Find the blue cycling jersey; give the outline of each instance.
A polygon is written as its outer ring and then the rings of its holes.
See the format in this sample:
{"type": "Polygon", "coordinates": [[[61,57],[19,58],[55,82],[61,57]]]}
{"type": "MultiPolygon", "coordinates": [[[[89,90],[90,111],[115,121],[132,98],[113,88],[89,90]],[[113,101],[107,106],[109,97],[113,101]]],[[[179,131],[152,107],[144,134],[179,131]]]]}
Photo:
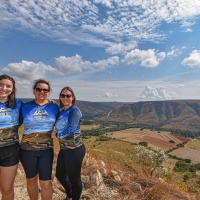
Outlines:
{"type": "Polygon", "coordinates": [[[19,137],[18,136],[18,128],[21,124],[22,122],[21,117],[21,113],[22,101],[18,99],[16,99],[16,106],[14,109],[14,105],[10,105],[12,106],[9,108],[7,108],[7,102],[3,103],[0,103],[0,147],[5,146],[7,146],[18,142],[19,137]]]}
{"type": "Polygon", "coordinates": [[[21,105],[23,104],[18,98],[16,101],[16,105],[15,109],[13,104],[10,108],[5,107],[7,106],[7,102],[5,103],[0,103],[0,129],[8,127],[12,127],[20,124],[20,119],[19,117],[21,113],[20,114],[21,110],[21,105]]]}
{"type": "Polygon", "coordinates": [[[59,111],[57,104],[51,103],[53,102],[49,102],[46,104],[41,106],[39,105],[33,100],[33,101],[26,103],[22,106],[22,113],[24,128],[24,132],[21,144],[21,148],[24,149],[30,150],[31,149],[43,149],[47,148],[52,147],[53,143],[51,137],[51,131],[53,130],[59,111]]]}
{"type": "Polygon", "coordinates": [[[57,137],[59,138],[60,146],[61,148],[67,146],[73,146],[75,147],[80,145],[84,142],[82,142],[82,138],[80,136],[81,132],[80,127],[80,123],[82,115],[82,114],[78,107],[74,106],[72,106],[66,110],[62,109],[58,118],[55,127],[56,125],[57,137]]]}
{"type": "Polygon", "coordinates": [[[46,104],[41,106],[35,103],[35,101],[30,101],[32,102],[25,103],[22,107],[22,112],[24,128],[24,135],[27,135],[35,132],[52,131],[54,127],[55,122],[58,115],[58,108],[57,104],[51,103],[53,102],[49,102],[46,104]]]}
{"type": "Polygon", "coordinates": [[[76,132],[76,133],[80,133],[80,130],[79,123],[82,116],[82,114],[80,110],[75,106],[71,106],[70,108],[66,110],[62,109],[60,112],[60,114],[56,123],[57,137],[62,139],[63,138],[72,134],[76,132]]]}

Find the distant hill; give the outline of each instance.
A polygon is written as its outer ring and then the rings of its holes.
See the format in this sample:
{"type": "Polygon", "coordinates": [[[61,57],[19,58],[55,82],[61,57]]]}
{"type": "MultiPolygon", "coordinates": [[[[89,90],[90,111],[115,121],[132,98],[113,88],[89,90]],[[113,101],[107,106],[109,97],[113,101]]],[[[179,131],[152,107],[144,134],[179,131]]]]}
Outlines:
{"type": "MultiPolygon", "coordinates": [[[[186,130],[195,131],[200,131],[200,100],[182,100],[160,101],[153,101],[132,103],[114,102],[93,102],[76,100],[76,104],[81,110],[83,114],[83,119],[87,120],[92,119],[96,121],[100,121],[121,122],[146,125],[152,125],[159,126],[163,128],[170,128],[186,130]]],[[[32,100],[30,99],[22,99],[23,103],[32,100]]]]}
{"type": "Polygon", "coordinates": [[[105,121],[104,120],[116,122],[122,122],[138,124],[155,125],[160,126],[164,128],[172,128],[185,130],[196,131],[200,131],[200,100],[173,100],[169,101],[157,101],[141,102],[125,104],[121,106],[116,107],[107,111],[97,119],[105,121]]]}
{"type": "Polygon", "coordinates": [[[77,100],[76,103],[76,105],[80,108],[82,112],[84,117],[93,119],[91,118],[97,117],[103,114],[109,110],[113,110],[111,109],[115,108],[119,106],[121,106],[125,103],[119,102],[95,102],[81,101],[77,100]]]}
{"type": "MultiPolygon", "coordinates": [[[[83,114],[84,118],[91,119],[100,115],[111,109],[112,109],[118,106],[121,106],[125,103],[119,102],[94,102],[84,101],[76,100],[76,106],[78,106],[81,110],[83,114]]],[[[28,98],[21,98],[21,100],[25,103],[30,101],[34,99],[28,98]]],[[[53,99],[58,103],[59,105],[59,101],[58,99],[53,99]]]]}

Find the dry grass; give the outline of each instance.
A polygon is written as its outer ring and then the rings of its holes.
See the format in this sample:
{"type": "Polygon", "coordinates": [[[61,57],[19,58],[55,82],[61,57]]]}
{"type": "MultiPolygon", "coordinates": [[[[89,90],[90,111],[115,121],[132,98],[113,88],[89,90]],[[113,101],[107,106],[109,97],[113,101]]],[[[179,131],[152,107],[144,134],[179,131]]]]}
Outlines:
{"type": "Polygon", "coordinates": [[[194,139],[190,141],[187,145],[187,147],[192,148],[190,149],[200,150],[200,140],[198,139],[194,139]]]}
{"type": "MultiPolygon", "coordinates": [[[[124,200],[128,197],[129,200],[133,199],[148,200],[180,200],[184,199],[188,200],[192,198],[187,197],[188,193],[184,193],[181,191],[181,187],[176,187],[178,181],[180,184],[180,178],[174,174],[171,174],[165,179],[169,182],[160,182],[159,179],[147,176],[140,170],[141,168],[136,156],[135,147],[133,143],[128,142],[114,139],[106,141],[96,141],[97,137],[93,137],[84,140],[85,145],[87,153],[89,154],[98,161],[102,160],[106,165],[106,170],[108,171],[108,175],[111,170],[121,171],[132,176],[125,178],[120,182],[113,180],[111,176],[107,181],[111,186],[116,186],[120,192],[120,199],[124,200]],[[140,184],[144,192],[138,199],[138,197],[133,190],[133,186],[132,183],[133,181],[140,184]]],[[[90,174],[92,170],[96,170],[90,166],[83,169],[82,174],[86,175],[90,174]]],[[[59,147],[58,140],[54,138],[55,152],[59,152],[59,147]]],[[[23,128],[21,126],[19,133],[22,134],[23,128]]],[[[194,197],[193,200],[199,199],[194,197]]]]}
{"type": "MultiPolygon", "coordinates": [[[[119,199],[125,200],[128,197],[129,200],[169,200],[198,200],[195,193],[193,199],[191,196],[180,183],[182,177],[178,174],[174,174],[172,171],[166,175],[163,179],[159,179],[154,177],[149,176],[143,173],[136,157],[135,150],[135,145],[131,143],[123,141],[117,140],[110,140],[102,142],[96,141],[96,137],[92,137],[89,139],[84,140],[86,147],[87,153],[94,157],[97,162],[101,160],[106,164],[106,170],[108,171],[108,175],[110,174],[109,171],[114,170],[122,173],[123,174],[127,174],[120,182],[115,180],[110,176],[107,181],[107,183],[118,188],[117,190],[120,191],[120,195],[119,199]],[[135,184],[141,184],[144,193],[140,194],[136,194],[135,189],[135,184]]],[[[95,169],[89,167],[83,167],[83,174],[86,175],[95,169]]]]}
{"type": "Polygon", "coordinates": [[[97,137],[92,137],[89,139],[84,140],[85,146],[86,144],[86,149],[88,153],[98,160],[102,160],[112,166],[113,169],[132,170],[134,169],[137,164],[135,154],[135,146],[134,144],[118,140],[112,140],[106,141],[100,142],[102,141],[96,141],[97,137]]]}
{"type": "Polygon", "coordinates": [[[89,130],[99,128],[99,125],[81,125],[81,129],[84,130],[89,130]]]}

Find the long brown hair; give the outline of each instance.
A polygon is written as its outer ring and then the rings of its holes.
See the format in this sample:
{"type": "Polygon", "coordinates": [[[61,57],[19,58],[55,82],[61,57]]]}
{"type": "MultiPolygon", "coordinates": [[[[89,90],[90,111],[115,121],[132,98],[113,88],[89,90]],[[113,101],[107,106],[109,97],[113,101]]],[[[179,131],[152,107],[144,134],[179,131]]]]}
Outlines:
{"type": "Polygon", "coordinates": [[[74,93],[72,89],[70,87],[66,86],[61,90],[61,91],[59,95],[59,98],[60,108],[63,108],[64,106],[60,99],[60,94],[64,91],[62,90],[67,90],[71,92],[73,98],[72,103],[72,105],[75,105],[76,98],[74,93]]]}
{"type": "Polygon", "coordinates": [[[15,80],[11,77],[9,75],[3,74],[5,75],[0,75],[0,80],[7,79],[11,81],[13,86],[13,90],[9,96],[8,95],[8,99],[7,108],[9,108],[13,105],[15,109],[16,105],[16,93],[15,80]]]}

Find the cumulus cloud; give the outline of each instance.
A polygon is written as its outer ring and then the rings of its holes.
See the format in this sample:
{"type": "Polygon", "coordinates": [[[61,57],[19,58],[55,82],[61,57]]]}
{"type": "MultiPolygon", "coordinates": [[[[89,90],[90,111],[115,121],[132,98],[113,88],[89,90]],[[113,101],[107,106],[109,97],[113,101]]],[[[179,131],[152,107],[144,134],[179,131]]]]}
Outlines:
{"type": "Polygon", "coordinates": [[[200,50],[193,50],[189,56],[190,57],[188,57],[182,60],[184,61],[180,62],[184,65],[191,67],[200,67],[200,50]]]}
{"type": "Polygon", "coordinates": [[[144,99],[148,99],[161,100],[173,99],[177,96],[176,95],[174,92],[170,92],[166,91],[165,87],[161,86],[157,86],[153,87],[151,86],[146,86],[144,90],[142,92],[140,96],[140,98],[144,99]]]}
{"type": "Polygon", "coordinates": [[[22,62],[20,63],[11,63],[9,64],[5,67],[2,70],[3,73],[11,75],[11,76],[20,78],[28,80],[32,80],[42,78],[46,76],[44,75],[50,74],[59,75],[60,73],[55,69],[48,65],[46,65],[43,63],[42,62],[36,63],[28,61],[22,60],[22,62]]]}
{"type": "Polygon", "coordinates": [[[69,57],[61,56],[57,58],[55,58],[55,66],[57,70],[62,72],[66,74],[74,72],[82,72],[83,68],[82,70],[83,67],[82,67],[84,63],[82,60],[82,57],[78,55],[74,55],[76,56],[69,57]]]}
{"type": "Polygon", "coordinates": [[[154,49],[148,49],[147,51],[143,50],[135,49],[130,52],[125,56],[123,61],[129,64],[134,64],[138,63],[141,65],[139,66],[153,68],[159,65],[160,61],[161,61],[166,57],[165,52],[156,53],[154,49]]]}
{"type": "Polygon", "coordinates": [[[23,60],[19,63],[11,63],[2,69],[2,73],[8,74],[16,78],[17,79],[29,80],[33,80],[46,77],[49,75],[54,76],[60,76],[73,73],[80,73],[84,71],[101,71],[118,63],[119,59],[117,56],[111,57],[107,59],[100,60],[96,62],[84,61],[80,55],[74,55],[76,56],[69,57],[61,56],[57,58],[55,58],[55,67],[50,66],[45,64],[41,62],[35,63],[31,61],[27,61],[23,60]]]}
{"type": "Polygon", "coordinates": [[[111,57],[107,59],[101,60],[96,62],[84,61],[80,55],[76,54],[75,56],[69,57],[62,56],[58,58],[56,58],[55,66],[57,70],[64,73],[65,74],[76,72],[81,72],[84,70],[100,71],[105,69],[105,68],[109,67],[118,63],[119,59],[117,56],[111,57]]]}
{"type": "Polygon", "coordinates": [[[107,97],[108,98],[113,97],[117,97],[117,94],[114,94],[110,92],[106,92],[104,96],[102,97],[107,97]]]}

